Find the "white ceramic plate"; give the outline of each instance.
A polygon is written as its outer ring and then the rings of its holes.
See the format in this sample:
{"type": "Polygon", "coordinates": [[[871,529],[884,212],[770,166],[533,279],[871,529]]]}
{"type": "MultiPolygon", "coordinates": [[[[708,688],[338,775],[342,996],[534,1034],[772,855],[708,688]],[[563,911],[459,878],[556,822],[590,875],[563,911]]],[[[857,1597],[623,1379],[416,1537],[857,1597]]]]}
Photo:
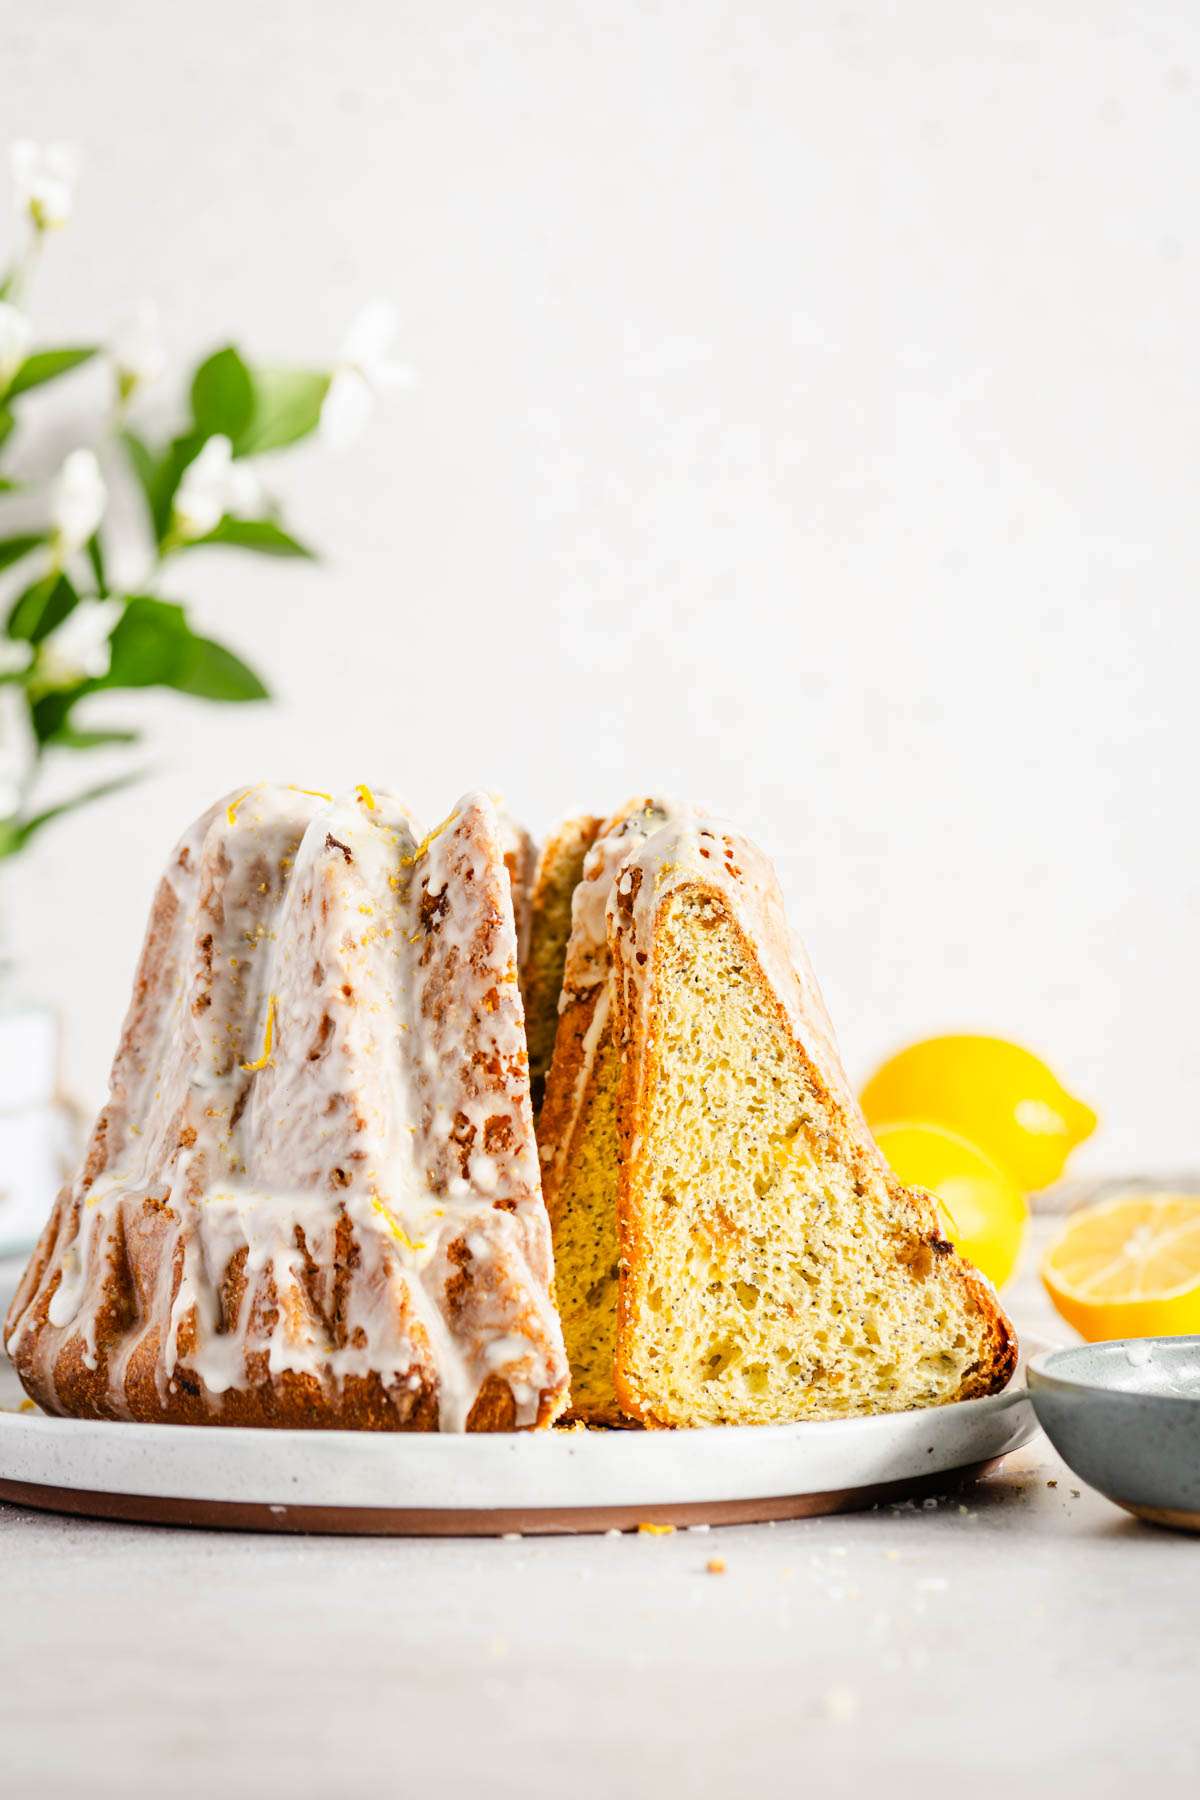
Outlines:
{"type": "MultiPolygon", "coordinates": [[[[53,1419],[34,1413],[0,1412],[0,1500],[58,1511],[135,1521],[282,1531],[441,1535],[587,1531],[654,1523],[735,1523],[855,1509],[879,1502],[942,1491],[983,1474],[997,1459],[1027,1443],[1038,1429],[1025,1386],[1024,1359],[1011,1385],[1000,1395],[924,1411],[858,1420],[674,1432],[582,1432],[456,1436],[191,1428],[53,1419]]],[[[1028,1341],[1029,1356],[1044,1347],[1028,1341]]]]}

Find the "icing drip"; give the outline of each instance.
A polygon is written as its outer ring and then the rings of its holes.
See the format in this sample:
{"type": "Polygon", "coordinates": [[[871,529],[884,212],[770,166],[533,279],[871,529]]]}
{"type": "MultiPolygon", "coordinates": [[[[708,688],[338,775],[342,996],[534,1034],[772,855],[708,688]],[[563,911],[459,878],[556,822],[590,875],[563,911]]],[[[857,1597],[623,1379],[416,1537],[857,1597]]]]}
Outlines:
{"type": "Polygon", "coordinates": [[[608,973],[607,907],[615,876],[628,857],[653,834],[672,820],[683,816],[686,811],[667,799],[645,797],[631,802],[605,822],[584,860],[582,877],[572,896],[572,930],[565,965],[560,1012],[579,994],[606,981],[608,973]]]}
{"type": "Polygon", "coordinates": [[[569,1102],[563,1106],[540,1150],[544,1169],[551,1173],[559,1157],[569,1151],[595,1062],[611,1025],[610,957],[607,930],[607,908],[617,874],[631,855],[672,820],[687,817],[687,810],[668,799],[644,796],[631,801],[605,821],[585,857],[582,874],[572,896],[572,925],[558,1006],[560,1016],[573,1010],[577,1019],[579,1057],[569,1102]]]}
{"type": "Polygon", "coordinates": [[[8,1339],[15,1354],[43,1311],[50,1328],[35,1352],[51,1388],[55,1351],[75,1340],[91,1370],[105,1339],[109,1410],[127,1414],[130,1370],[150,1353],[160,1402],[197,1387],[217,1417],[225,1394],[291,1375],[337,1390],[347,1379],[375,1377],[401,1410],[423,1389],[435,1393],[439,1428],[462,1430],[485,1383],[496,1377],[510,1388],[518,1425],[533,1425],[565,1390],[566,1361],[550,1296],[551,1256],[532,1130],[514,925],[503,853],[514,834],[484,794],[468,794],[444,823],[425,836],[393,797],[361,786],[344,799],[260,784],[219,802],[178,845],[159,893],[105,1108],[80,1177],[60,1202],[58,1240],[8,1339]],[[101,1326],[123,1258],[134,1271],[138,1317],[116,1338],[101,1326]]]}

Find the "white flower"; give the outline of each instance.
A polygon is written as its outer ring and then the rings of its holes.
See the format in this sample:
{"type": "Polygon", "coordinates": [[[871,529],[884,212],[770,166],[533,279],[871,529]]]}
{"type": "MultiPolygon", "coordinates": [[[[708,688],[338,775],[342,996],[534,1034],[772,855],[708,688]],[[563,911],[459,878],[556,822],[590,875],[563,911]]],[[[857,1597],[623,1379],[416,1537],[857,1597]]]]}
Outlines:
{"type": "Polygon", "coordinates": [[[32,339],[32,327],[26,315],[16,306],[7,302],[0,302],[0,391],[5,390],[26,358],[32,339]]]}
{"type": "Polygon", "coordinates": [[[334,448],[344,448],[358,436],[371,412],[378,394],[386,389],[411,385],[414,378],[411,368],[391,360],[390,352],[398,332],[398,316],[392,303],[376,299],[365,306],[352,321],[341,346],[336,367],[322,407],[320,425],[322,437],[334,448]]]}
{"type": "Polygon", "coordinates": [[[44,690],[71,687],[82,680],[102,677],[108,671],[111,655],[109,637],[125,605],[121,600],[82,601],[56,629],[47,636],[38,648],[37,685],[44,690]]]}
{"type": "Polygon", "coordinates": [[[160,330],[158,310],[151,301],[142,301],[116,331],[111,348],[111,354],[117,377],[118,389],[122,400],[128,400],[134,392],[157,381],[166,369],[167,357],[160,330]]]}
{"type": "Polygon", "coordinates": [[[62,227],[71,215],[75,188],[79,171],[78,155],[73,146],[63,143],[40,146],[29,140],[20,140],[12,145],[11,163],[18,210],[28,215],[36,231],[40,233],[62,227]]]}
{"type": "Polygon", "coordinates": [[[264,497],[258,478],[248,464],[234,460],[230,438],[218,434],[209,439],[185,472],[173,502],[173,524],[178,535],[186,539],[195,539],[209,534],[225,515],[252,516],[261,509],[264,497]]]}
{"type": "Polygon", "coordinates": [[[35,766],[36,748],[25,695],[22,689],[13,683],[0,686],[0,816],[11,817],[20,811],[35,766]]]}
{"type": "Polygon", "coordinates": [[[103,516],[107,499],[107,491],[96,456],[90,449],[82,448],[72,451],[64,460],[52,493],[51,516],[55,534],[55,547],[60,558],[81,549],[95,532],[103,516]]]}

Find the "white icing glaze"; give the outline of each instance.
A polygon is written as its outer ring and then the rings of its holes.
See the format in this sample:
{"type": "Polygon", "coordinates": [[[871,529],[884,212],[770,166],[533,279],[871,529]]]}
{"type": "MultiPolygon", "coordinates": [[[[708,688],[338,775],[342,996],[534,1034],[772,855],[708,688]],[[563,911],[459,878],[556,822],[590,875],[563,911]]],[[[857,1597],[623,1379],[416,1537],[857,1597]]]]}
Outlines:
{"type": "Polygon", "coordinates": [[[559,1007],[560,1015],[572,1007],[591,1008],[580,1042],[581,1053],[570,1103],[559,1116],[559,1135],[541,1146],[542,1165],[550,1172],[560,1155],[568,1154],[598,1053],[608,1031],[611,1017],[611,990],[607,911],[617,874],[631,855],[672,820],[687,816],[687,809],[664,797],[644,796],[629,802],[605,821],[585,857],[581,877],[572,895],[572,929],[567,948],[559,1007]]]}
{"type": "Polygon", "coordinates": [[[572,929],[567,952],[559,1012],[582,993],[606,981],[609,967],[606,918],[614,877],[627,858],[651,836],[674,819],[685,816],[686,810],[667,798],[647,796],[631,802],[607,820],[586,855],[581,878],[572,895],[572,929]]]}
{"type": "Polygon", "coordinates": [[[149,1349],[161,1402],[185,1373],[213,1402],[263,1375],[302,1374],[336,1386],[350,1376],[377,1376],[395,1398],[434,1385],[441,1429],[462,1429],[484,1382],[495,1374],[510,1386],[519,1425],[534,1424],[544,1395],[565,1390],[566,1362],[550,1292],[552,1262],[531,1121],[516,938],[503,853],[517,838],[486,795],[468,794],[441,827],[424,837],[399,801],[363,788],[337,800],[264,784],[218,803],[180,840],[161,889],[105,1107],[83,1172],[64,1200],[69,1222],[9,1338],[14,1353],[37,1317],[36,1296],[52,1287],[39,1373],[53,1390],[53,1358],[68,1338],[82,1340],[85,1367],[96,1368],[98,1315],[106,1300],[109,1257],[123,1255],[123,1233],[155,1248],[129,1265],[155,1271],[156,1292],[140,1295],[139,1318],[107,1353],[108,1405],[127,1413],[125,1382],[132,1358],[149,1349]],[[225,1282],[243,1267],[236,1317],[226,1316],[225,1282]]]}

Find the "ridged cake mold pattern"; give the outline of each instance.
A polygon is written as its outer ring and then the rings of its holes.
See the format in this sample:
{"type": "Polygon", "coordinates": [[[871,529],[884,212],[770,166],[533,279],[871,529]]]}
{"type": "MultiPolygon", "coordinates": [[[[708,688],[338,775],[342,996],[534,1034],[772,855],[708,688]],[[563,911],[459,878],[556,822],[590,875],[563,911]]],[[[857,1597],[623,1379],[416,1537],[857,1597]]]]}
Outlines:
{"type": "Polygon", "coordinates": [[[567,1365],[550,1292],[552,1261],[533,1134],[510,876],[522,853],[521,838],[487,794],[470,793],[428,834],[395,797],[363,787],[337,798],[265,784],[222,799],[179,842],[158,893],[105,1107],[79,1178],[62,1196],[9,1317],[8,1348],[29,1388],[47,1409],[204,1422],[356,1423],[463,1430],[483,1394],[492,1423],[520,1427],[549,1422],[564,1401],[567,1365]]]}

